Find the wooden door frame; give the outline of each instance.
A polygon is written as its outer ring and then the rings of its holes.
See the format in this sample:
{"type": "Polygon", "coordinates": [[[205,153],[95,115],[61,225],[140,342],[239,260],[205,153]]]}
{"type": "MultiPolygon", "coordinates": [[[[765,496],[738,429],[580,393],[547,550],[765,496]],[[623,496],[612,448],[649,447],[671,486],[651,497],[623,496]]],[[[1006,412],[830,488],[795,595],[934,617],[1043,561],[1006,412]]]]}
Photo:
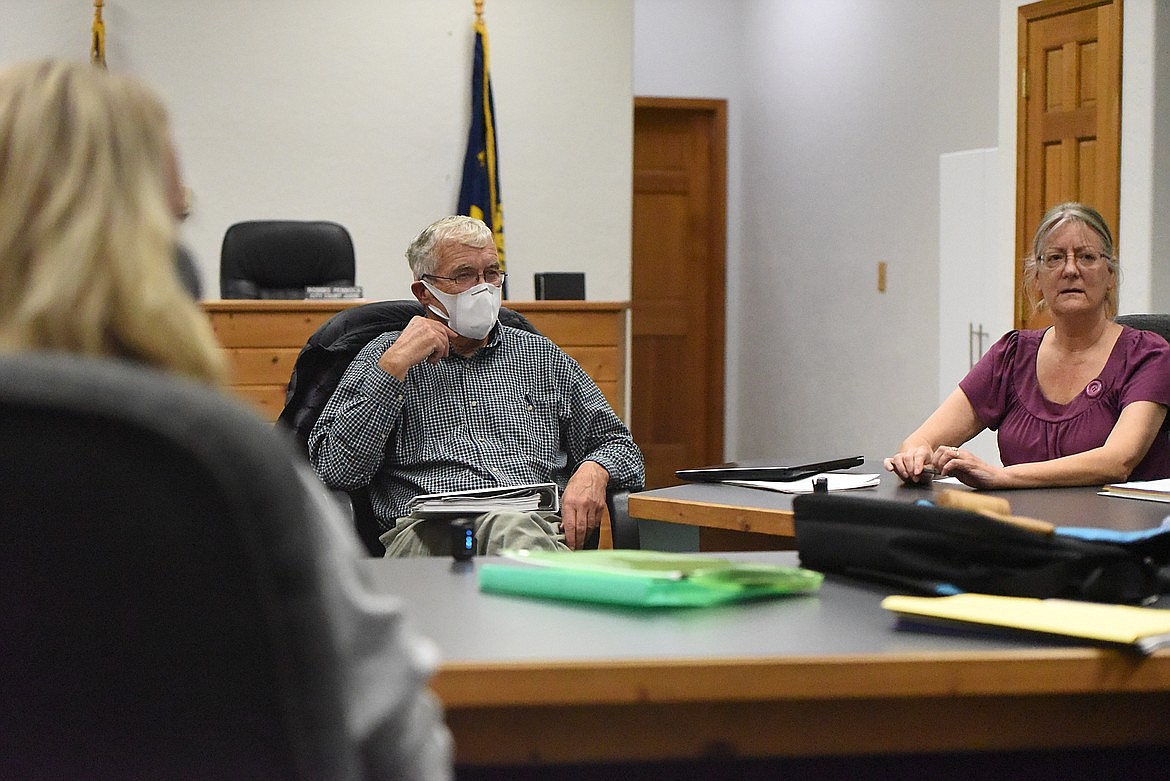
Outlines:
{"type": "MultiPolygon", "coordinates": [[[[708,210],[711,217],[707,222],[706,242],[712,267],[718,271],[706,279],[705,300],[708,311],[720,315],[710,319],[709,344],[717,347],[708,355],[710,369],[706,378],[706,414],[708,422],[706,449],[714,462],[722,460],[725,434],[726,339],[727,209],[727,101],[723,99],[681,98],[649,96],[634,96],[634,109],[673,110],[708,116],[711,130],[710,179],[708,210]]],[[[631,299],[631,312],[637,303],[631,299]]]]}

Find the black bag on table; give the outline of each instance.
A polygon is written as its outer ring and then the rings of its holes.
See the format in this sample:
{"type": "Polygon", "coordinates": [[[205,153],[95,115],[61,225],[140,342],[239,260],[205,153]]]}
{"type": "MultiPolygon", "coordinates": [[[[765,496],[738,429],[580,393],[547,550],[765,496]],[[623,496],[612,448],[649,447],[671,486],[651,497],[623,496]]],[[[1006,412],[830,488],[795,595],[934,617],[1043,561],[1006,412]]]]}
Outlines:
{"type": "Polygon", "coordinates": [[[1164,590],[1158,570],[1170,560],[1170,532],[1153,532],[1133,542],[1091,541],[1060,533],[1047,535],[972,511],[839,494],[803,494],[794,498],[795,537],[802,568],[880,581],[932,595],[967,591],[1010,596],[1043,598],[1056,597],[1115,603],[1138,603],[1155,597],[1164,590]]]}

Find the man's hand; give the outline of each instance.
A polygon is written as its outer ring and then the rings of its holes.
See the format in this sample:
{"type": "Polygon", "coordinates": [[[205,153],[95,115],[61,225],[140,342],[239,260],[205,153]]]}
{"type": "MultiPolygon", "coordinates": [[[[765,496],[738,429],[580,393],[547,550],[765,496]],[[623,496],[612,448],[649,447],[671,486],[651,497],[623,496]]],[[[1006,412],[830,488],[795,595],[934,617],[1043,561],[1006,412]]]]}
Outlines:
{"type": "Polygon", "coordinates": [[[600,526],[610,474],[598,463],[591,461],[584,461],[577,469],[569,481],[563,493],[561,505],[561,519],[568,547],[575,550],[582,548],[589,533],[600,526]]]}
{"type": "Polygon", "coordinates": [[[409,322],[396,341],[389,347],[378,360],[379,368],[403,381],[409,368],[424,361],[436,363],[449,354],[452,339],[459,336],[443,322],[419,316],[415,316],[409,322]]]}

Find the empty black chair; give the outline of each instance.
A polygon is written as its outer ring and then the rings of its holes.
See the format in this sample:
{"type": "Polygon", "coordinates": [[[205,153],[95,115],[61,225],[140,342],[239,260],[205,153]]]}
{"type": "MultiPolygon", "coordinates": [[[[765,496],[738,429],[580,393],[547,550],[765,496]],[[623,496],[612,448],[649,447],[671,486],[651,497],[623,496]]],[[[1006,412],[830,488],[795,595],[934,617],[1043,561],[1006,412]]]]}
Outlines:
{"type": "Polygon", "coordinates": [[[0,442],[6,455],[0,497],[6,539],[0,551],[0,777],[28,779],[89,778],[360,778],[362,758],[345,743],[342,662],[325,632],[330,622],[309,551],[322,536],[297,473],[298,461],[291,444],[248,410],[205,387],[133,364],[67,355],[28,354],[0,358],[0,442]]]}
{"type": "MultiPolygon", "coordinates": [[[[350,362],[373,338],[385,332],[403,330],[412,317],[425,314],[422,305],[415,300],[392,300],[366,304],[339,312],[319,327],[302,349],[295,363],[286,394],[286,402],[277,422],[291,431],[307,456],[308,436],[350,362]]],[[[610,516],[614,548],[639,548],[640,542],[638,525],[628,516],[628,490],[607,493],[607,506],[610,516]]],[[[378,538],[386,530],[374,515],[367,496],[363,490],[350,492],[357,532],[372,555],[382,555],[384,550],[378,538]]],[[[540,333],[522,314],[502,307],[499,316],[500,323],[536,333],[540,333]]],[[[599,539],[595,536],[586,542],[587,547],[596,547],[599,539]]]]}
{"type": "Polygon", "coordinates": [[[225,299],[303,299],[307,286],[353,286],[355,282],[355,252],[350,234],[342,225],[327,221],[266,220],[235,223],[226,231],[221,250],[221,296],[225,299]]]}

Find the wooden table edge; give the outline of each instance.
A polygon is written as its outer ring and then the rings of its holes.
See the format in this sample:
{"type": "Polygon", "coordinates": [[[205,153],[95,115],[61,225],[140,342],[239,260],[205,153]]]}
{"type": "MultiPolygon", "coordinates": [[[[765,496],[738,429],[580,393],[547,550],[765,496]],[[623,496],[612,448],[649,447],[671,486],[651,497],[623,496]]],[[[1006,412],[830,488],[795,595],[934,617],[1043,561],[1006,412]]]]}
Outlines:
{"type": "Polygon", "coordinates": [[[657,659],[443,663],[432,680],[432,687],[449,708],[524,705],[580,705],[695,702],[800,701],[881,698],[942,698],[962,696],[1019,696],[1157,692],[1170,693],[1170,650],[1146,658],[1121,650],[1075,647],[904,655],[842,656],[825,657],[657,659]]]}
{"type": "Polygon", "coordinates": [[[658,521],[704,527],[768,534],[790,537],[794,536],[793,511],[774,508],[757,508],[690,500],[646,496],[630,494],[628,508],[630,516],[637,519],[658,521]]]}

